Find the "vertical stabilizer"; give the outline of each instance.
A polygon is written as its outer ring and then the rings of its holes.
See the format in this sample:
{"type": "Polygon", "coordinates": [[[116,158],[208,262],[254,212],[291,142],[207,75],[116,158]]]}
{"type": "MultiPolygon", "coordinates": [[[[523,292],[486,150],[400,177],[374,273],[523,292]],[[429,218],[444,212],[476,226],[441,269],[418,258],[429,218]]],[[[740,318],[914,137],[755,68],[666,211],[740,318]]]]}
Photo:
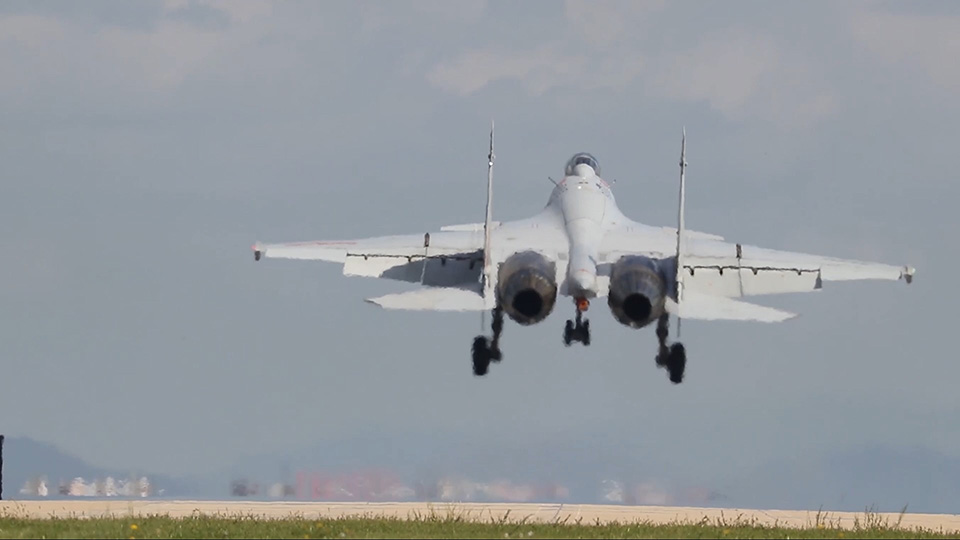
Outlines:
{"type": "MultiPolygon", "coordinates": [[[[679,307],[682,301],[683,291],[683,259],[686,248],[685,222],[684,218],[685,204],[685,169],[687,165],[685,157],[685,126],[682,135],[681,155],[679,164],[680,168],[679,204],[678,213],[677,242],[675,288],[676,286],[676,301],[679,307]]],[[[679,333],[679,316],[678,318],[678,335],[679,333]]]]}
{"type": "Polygon", "coordinates": [[[488,161],[487,195],[486,212],[484,227],[483,268],[482,281],[483,279],[483,295],[488,301],[492,298],[493,290],[491,247],[492,203],[493,190],[492,185],[494,157],[494,122],[491,120],[491,126],[489,146],[488,161]]]}

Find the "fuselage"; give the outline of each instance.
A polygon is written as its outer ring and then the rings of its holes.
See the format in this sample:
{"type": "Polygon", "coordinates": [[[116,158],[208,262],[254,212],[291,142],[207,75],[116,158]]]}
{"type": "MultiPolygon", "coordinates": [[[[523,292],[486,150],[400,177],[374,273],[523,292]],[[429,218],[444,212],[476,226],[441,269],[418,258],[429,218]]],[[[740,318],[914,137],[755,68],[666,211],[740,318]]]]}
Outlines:
{"type": "Polygon", "coordinates": [[[599,166],[590,154],[577,154],[568,162],[563,179],[558,183],[552,192],[547,206],[562,219],[569,244],[568,261],[566,275],[569,294],[586,307],[586,299],[597,297],[598,255],[603,238],[613,223],[620,222],[623,217],[615,201],[610,185],[599,176],[599,166]]]}

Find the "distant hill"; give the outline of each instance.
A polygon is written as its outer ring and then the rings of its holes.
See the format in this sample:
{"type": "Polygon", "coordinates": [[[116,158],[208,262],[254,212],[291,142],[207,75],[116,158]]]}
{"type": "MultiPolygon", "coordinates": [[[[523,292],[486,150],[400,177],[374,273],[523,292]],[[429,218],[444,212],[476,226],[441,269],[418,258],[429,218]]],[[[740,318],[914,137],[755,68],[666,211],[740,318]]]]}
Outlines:
{"type": "Polygon", "coordinates": [[[670,464],[670,456],[650,455],[642,445],[627,444],[615,434],[596,432],[491,442],[468,432],[407,430],[397,433],[372,432],[330,439],[310,448],[279,454],[249,456],[221,469],[182,479],[140,471],[111,470],[95,467],[53,445],[26,438],[9,437],[5,444],[4,499],[28,498],[18,493],[25,481],[43,475],[53,498],[60,480],[129,477],[131,473],[148,476],[164,498],[232,499],[231,482],[244,479],[261,487],[255,498],[267,497],[266,488],[280,482],[295,484],[297,472],[315,472],[339,477],[380,470],[417,489],[447,477],[483,483],[504,480],[517,484],[545,485],[559,484],[570,490],[565,502],[603,503],[612,483],[652,496],[650,500],[618,501],[654,504],[683,505],[725,507],[857,511],[870,507],[878,511],[898,512],[906,505],[909,512],[960,513],[960,458],[914,446],[868,445],[824,456],[810,455],[787,456],[763,465],[747,474],[728,477],[718,485],[682,481],[670,464]]]}
{"type": "Polygon", "coordinates": [[[669,462],[662,456],[651,456],[642,446],[625,444],[618,436],[602,433],[579,433],[575,438],[565,434],[540,439],[526,438],[493,442],[469,432],[405,430],[401,432],[371,432],[329,439],[320,444],[283,455],[258,455],[239,460],[230,466],[192,479],[206,493],[225,495],[232,479],[244,479],[264,487],[276,482],[295,483],[297,471],[335,475],[357,473],[364,471],[386,471],[411,486],[434,485],[443,478],[480,482],[508,481],[512,483],[541,486],[560,485],[570,490],[565,502],[602,503],[611,481],[621,483],[626,489],[642,485],[644,490],[660,493],[673,504],[717,504],[722,496],[705,487],[677,484],[670,476],[669,462]]]}
{"type": "Polygon", "coordinates": [[[190,483],[163,475],[152,474],[148,472],[131,470],[111,470],[93,466],[80,459],[61,450],[54,445],[28,438],[7,436],[4,443],[3,490],[3,498],[7,500],[33,498],[19,492],[27,481],[45,476],[49,492],[49,497],[59,497],[57,491],[60,481],[68,482],[77,477],[81,477],[88,481],[105,478],[111,476],[116,479],[127,479],[132,475],[148,477],[155,489],[163,491],[164,496],[178,495],[185,496],[195,492],[190,483]]]}
{"type": "Polygon", "coordinates": [[[195,481],[211,493],[224,493],[231,478],[246,478],[264,485],[278,481],[293,482],[297,470],[337,473],[375,469],[387,470],[410,483],[434,482],[445,475],[483,482],[507,479],[513,482],[539,484],[556,482],[569,488],[570,496],[565,502],[604,503],[604,481],[615,480],[663,495],[663,504],[724,507],[813,510],[862,511],[868,508],[886,512],[898,512],[906,506],[909,512],[960,513],[960,459],[928,448],[874,444],[857,447],[825,455],[790,455],[763,465],[745,475],[728,476],[715,485],[696,481],[683,481],[667,455],[652,455],[640,444],[627,444],[616,433],[578,432],[575,437],[564,434],[540,439],[523,439],[492,442],[467,432],[424,432],[408,431],[401,433],[369,433],[346,438],[331,439],[309,449],[284,455],[250,457],[195,481]]]}

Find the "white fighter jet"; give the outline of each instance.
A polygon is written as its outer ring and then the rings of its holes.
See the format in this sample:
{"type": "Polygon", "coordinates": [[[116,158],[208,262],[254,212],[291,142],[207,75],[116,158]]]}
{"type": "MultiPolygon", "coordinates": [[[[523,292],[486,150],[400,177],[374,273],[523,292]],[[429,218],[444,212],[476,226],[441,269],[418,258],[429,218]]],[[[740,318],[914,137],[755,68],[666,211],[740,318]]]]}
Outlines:
{"type": "Polygon", "coordinates": [[[479,376],[487,373],[490,363],[501,361],[500,340],[505,314],[522,326],[543,322],[554,308],[558,296],[571,298],[575,318],[566,321],[562,339],[567,346],[574,342],[590,345],[590,322],[582,317],[593,300],[604,298],[615,320],[629,328],[641,329],[655,323],[659,345],[655,364],[666,368],[672,383],[681,383],[687,359],[682,343],[667,344],[670,315],[685,319],[781,322],[796,315],[737,299],[748,296],[820,290],[824,282],[869,279],[912,281],[914,268],[773,250],[725,241],[722,237],[684,228],[685,131],[681,147],[678,228],[653,226],[635,222],[622,213],[596,159],[588,153],[576,153],[566,164],[562,180],[556,181],[545,207],[532,218],[501,222],[492,220],[493,131],[491,127],[488,161],[486,218],[483,223],[446,226],[426,233],[352,240],[254,244],[255,261],[264,257],[342,262],[344,275],[385,278],[423,285],[412,291],[366,300],[387,309],[492,312],[492,337],[477,336],[472,345],[473,373],[479,376]]]}

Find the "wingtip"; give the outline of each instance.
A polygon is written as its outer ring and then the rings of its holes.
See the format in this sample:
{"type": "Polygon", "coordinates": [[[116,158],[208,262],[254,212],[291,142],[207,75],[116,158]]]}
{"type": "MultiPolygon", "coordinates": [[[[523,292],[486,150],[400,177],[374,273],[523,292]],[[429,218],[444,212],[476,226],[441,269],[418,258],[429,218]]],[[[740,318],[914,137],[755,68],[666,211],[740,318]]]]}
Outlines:
{"type": "Polygon", "coordinates": [[[914,267],[909,266],[905,266],[901,273],[901,277],[905,280],[907,284],[911,284],[916,270],[914,267]]]}

